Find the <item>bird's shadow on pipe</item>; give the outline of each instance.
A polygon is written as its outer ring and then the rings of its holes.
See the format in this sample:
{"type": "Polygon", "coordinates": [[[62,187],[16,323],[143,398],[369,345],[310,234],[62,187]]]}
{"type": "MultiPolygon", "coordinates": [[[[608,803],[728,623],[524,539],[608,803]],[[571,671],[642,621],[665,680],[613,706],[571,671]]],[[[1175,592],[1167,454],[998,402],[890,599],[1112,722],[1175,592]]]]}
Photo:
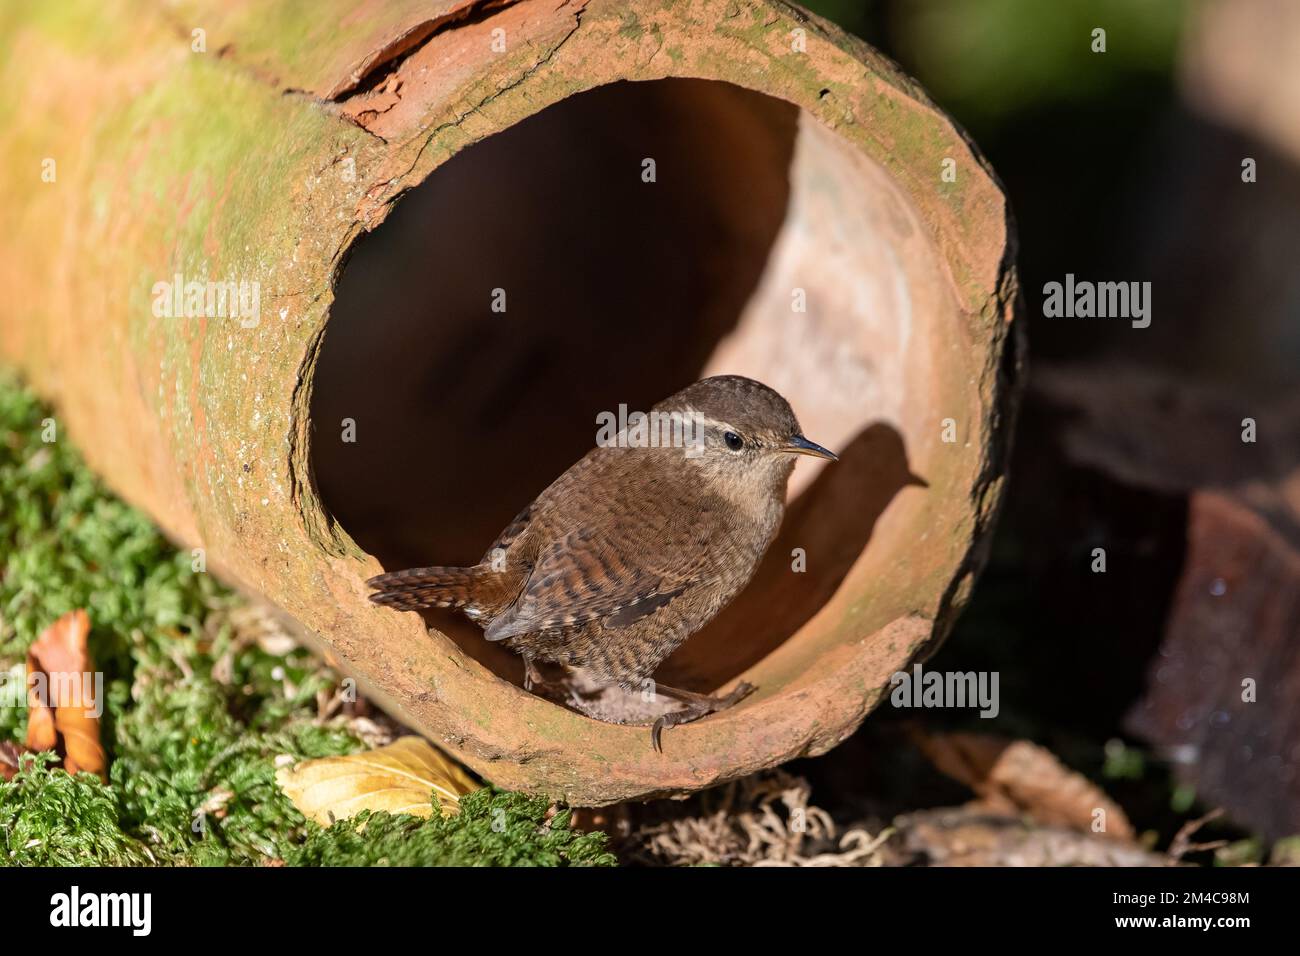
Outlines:
{"type": "Polygon", "coordinates": [[[675,652],[661,667],[655,678],[664,684],[702,691],[712,691],[748,670],[795,635],[831,599],[867,546],[877,522],[894,497],[906,486],[929,486],[910,470],[903,438],[893,426],[877,421],[861,431],[839,452],[840,462],[826,465],[810,486],[789,505],[780,531],[750,583],[728,608],[675,652]]]}

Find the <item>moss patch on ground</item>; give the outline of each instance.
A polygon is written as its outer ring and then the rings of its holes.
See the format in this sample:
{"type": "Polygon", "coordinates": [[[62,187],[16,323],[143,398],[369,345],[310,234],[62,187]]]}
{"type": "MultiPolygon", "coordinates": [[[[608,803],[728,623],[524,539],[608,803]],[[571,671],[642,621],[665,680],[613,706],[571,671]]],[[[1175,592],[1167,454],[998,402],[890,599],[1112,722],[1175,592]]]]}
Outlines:
{"type": "Polygon", "coordinates": [[[109,758],[109,784],[87,773],[71,777],[45,757],[29,758],[13,781],[0,784],[0,863],[16,865],[257,865],[613,865],[603,835],[572,832],[565,812],[548,818],[548,804],[488,787],[464,799],[460,815],[420,818],[379,814],[322,828],[304,818],[275,784],[276,763],[365,750],[364,723],[322,705],[337,693],[341,678],[310,653],[288,642],[276,626],[178,553],[147,518],[111,495],[81,461],[54,418],[15,378],[0,369],[0,679],[0,740],[23,741],[27,708],[21,704],[26,649],[50,623],[67,611],[85,607],[91,618],[90,655],[104,677],[105,702],[100,734],[109,758]]]}

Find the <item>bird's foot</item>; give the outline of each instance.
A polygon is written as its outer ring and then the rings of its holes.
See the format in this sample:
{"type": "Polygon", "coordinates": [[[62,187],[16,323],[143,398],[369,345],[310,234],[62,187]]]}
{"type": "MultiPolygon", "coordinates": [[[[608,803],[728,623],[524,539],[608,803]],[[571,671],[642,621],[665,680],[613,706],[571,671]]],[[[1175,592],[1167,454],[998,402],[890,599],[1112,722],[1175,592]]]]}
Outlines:
{"type": "Polygon", "coordinates": [[[532,692],[534,687],[547,683],[541,672],[533,661],[531,657],[525,656],[523,658],[525,672],[523,689],[527,692],[532,692]]]}
{"type": "Polygon", "coordinates": [[[754,685],[742,680],[730,693],[723,697],[713,697],[659,685],[655,691],[685,702],[684,708],[661,715],[653,724],[651,733],[652,745],[655,751],[662,754],[662,731],[666,728],[692,722],[714,713],[730,708],[751,694],[755,689],[754,685]]]}

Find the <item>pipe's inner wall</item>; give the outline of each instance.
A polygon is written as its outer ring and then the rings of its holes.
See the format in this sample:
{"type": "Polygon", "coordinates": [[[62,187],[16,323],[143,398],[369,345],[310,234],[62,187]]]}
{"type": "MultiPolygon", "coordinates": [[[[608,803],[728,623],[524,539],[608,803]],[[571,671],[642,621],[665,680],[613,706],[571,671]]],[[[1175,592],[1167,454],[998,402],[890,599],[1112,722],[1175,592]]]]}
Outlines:
{"type": "MultiPolygon", "coordinates": [[[[473,564],[515,514],[594,444],[599,411],[642,409],[704,375],[733,371],[763,380],[790,398],[806,434],[842,454],[837,466],[802,459],[791,486],[792,510],[755,583],[660,670],[662,681],[706,691],[743,672],[772,686],[825,650],[830,628],[813,619],[829,602],[854,602],[864,636],[908,610],[869,590],[875,569],[898,571],[927,490],[920,481],[939,435],[936,322],[954,312],[942,273],[911,207],[879,168],[791,104],[720,82],[676,79],[605,86],[563,101],[459,153],[408,194],[378,230],[359,241],[340,278],[312,388],[313,461],[320,498],[354,540],[388,569],[435,564],[473,564]],[[505,312],[493,311],[495,290],[504,290],[505,312]],[[806,571],[794,571],[796,547],[805,554],[806,571]],[[645,182],[646,159],[654,160],[654,182],[645,182]]],[[[498,674],[519,683],[523,670],[514,655],[483,640],[477,626],[439,612],[428,620],[498,674]]]]}

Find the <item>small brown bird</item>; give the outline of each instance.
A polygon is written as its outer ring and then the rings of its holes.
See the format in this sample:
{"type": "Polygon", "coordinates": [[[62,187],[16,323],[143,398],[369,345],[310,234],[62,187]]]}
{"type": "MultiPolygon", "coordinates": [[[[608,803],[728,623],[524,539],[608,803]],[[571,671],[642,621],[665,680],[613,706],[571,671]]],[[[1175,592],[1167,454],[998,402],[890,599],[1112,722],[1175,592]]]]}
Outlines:
{"type": "MultiPolygon", "coordinates": [[[[713,618],[749,581],[780,526],[795,453],[836,460],[836,455],[803,437],[790,404],[774,390],[749,378],[727,374],[698,381],[655,406],[639,431],[634,421],[573,465],[515,518],[474,567],[425,567],[383,574],[370,579],[371,601],[397,609],[456,608],[483,627],[488,641],[500,641],[523,657],[528,689],[541,680],[535,660],[585,668],[597,681],[630,690],[639,688],[679,645],[713,618]]],[[[745,682],[722,698],[657,685],[653,688],[685,705],[658,718],[652,729],[652,746],[661,751],[661,730],[728,708],[754,690],[745,682]]]]}

